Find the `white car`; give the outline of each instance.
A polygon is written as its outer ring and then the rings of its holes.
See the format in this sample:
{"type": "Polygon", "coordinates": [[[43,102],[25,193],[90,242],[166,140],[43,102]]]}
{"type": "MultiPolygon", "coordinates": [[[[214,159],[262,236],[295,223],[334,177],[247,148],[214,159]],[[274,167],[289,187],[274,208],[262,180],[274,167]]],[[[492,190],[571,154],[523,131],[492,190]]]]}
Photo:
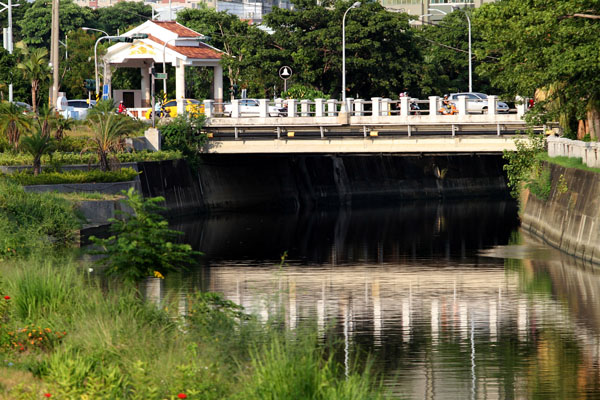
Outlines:
{"type": "MultiPolygon", "coordinates": [[[[248,116],[259,116],[259,100],[255,99],[239,99],[239,112],[241,117],[248,116]]],[[[273,117],[278,116],[283,116],[287,114],[287,109],[269,105],[267,111],[268,115],[273,117]]],[[[231,115],[233,108],[233,104],[225,104],[224,111],[226,115],[231,115]]]]}
{"type": "MultiPolygon", "coordinates": [[[[474,92],[464,92],[460,93],[453,93],[449,95],[449,100],[456,105],[458,101],[459,96],[465,96],[467,99],[467,113],[480,113],[482,114],[487,113],[488,108],[488,104],[487,95],[482,93],[474,92]]],[[[509,109],[508,105],[504,102],[498,101],[496,107],[496,113],[508,113],[509,109]]]]}
{"type": "Polygon", "coordinates": [[[67,100],[67,109],[63,112],[66,119],[68,117],[78,120],[84,120],[87,116],[88,110],[96,104],[96,100],[78,99],[73,100],[67,100]]]}

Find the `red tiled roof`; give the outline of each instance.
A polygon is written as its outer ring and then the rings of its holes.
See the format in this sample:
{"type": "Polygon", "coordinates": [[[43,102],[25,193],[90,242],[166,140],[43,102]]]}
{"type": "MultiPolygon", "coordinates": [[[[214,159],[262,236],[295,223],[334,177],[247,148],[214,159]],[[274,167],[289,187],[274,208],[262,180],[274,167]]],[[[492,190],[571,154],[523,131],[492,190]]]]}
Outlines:
{"type": "MultiPolygon", "coordinates": [[[[166,47],[179,53],[187,57],[201,59],[219,59],[222,57],[222,53],[210,47],[203,43],[199,43],[199,46],[175,46],[168,43],[166,47]]],[[[148,39],[153,41],[159,44],[164,46],[164,41],[161,40],[152,35],[148,35],[148,39]]]]}
{"type": "Polygon", "coordinates": [[[180,37],[193,37],[204,36],[174,21],[152,21],[153,23],[166,29],[176,34],[180,37]]]}

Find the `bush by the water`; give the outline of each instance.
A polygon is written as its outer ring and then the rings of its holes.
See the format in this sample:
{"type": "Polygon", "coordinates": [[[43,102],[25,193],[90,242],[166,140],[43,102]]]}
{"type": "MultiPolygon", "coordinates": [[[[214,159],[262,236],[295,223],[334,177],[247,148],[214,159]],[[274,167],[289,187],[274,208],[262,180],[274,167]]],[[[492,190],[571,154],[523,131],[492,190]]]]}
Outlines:
{"type": "Polygon", "coordinates": [[[72,204],[61,198],[51,193],[28,193],[20,186],[0,177],[0,259],[21,255],[67,245],[75,241],[75,231],[80,227],[80,222],[75,214],[72,204]]]}
{"type": "MultiPolygon", "coordinates": [[[[60,152],[58,151],[42,156],[42,165],[49,165],[54,166],[78,164],[96,164],[98,161],[97,155],[93,153],[80,153],[60,152]]],[[[174,150],[169,150],[155,152],[147,151],[115,153],[119,162],[130,162],[159,161],[177,159],[182,158],[182,152],[174,150]]],[[[33,158],[30,154],[6,152],[0,152],[0,165],[7,166],[27,166],[32,164],[33,158]]]]}
{"type": "Polygon", "coordinates": [[[109,171],[103,172],[99,170],[75,170],[60,172],[53,171],[47,172],[43,172],[36,176],[30,171],[26,170],[3,176],[6,179],[22,185],[64,184],[89,183],[125,182],[133,180],[139,173],[131,168],[123,168],[116,171],[109,171]]]}

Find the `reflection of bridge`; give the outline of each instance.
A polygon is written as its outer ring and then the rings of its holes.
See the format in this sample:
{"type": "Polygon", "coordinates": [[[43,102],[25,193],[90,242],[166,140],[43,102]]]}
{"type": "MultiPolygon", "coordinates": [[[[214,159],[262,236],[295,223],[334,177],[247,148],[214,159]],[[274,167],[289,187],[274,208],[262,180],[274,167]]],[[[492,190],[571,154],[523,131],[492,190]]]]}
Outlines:
{"type": "Polygon", "coordinates": [[[335,100],[277,100],[273,102],[263,99],[258,101],[258,105],[250,110],[235,100],[224,114],[222,104],[216,104],[209,100],[205,101],[206,128],[212,140],[207,152],[218,153],[422,153],[497,153],[507,150],[515,150],[512,135],[527,128],[523,118],[526,108],[522,105],[517,106],[515,113],[499,114],[495,111],[496,97],[491,95],[487,101],[491,105],[485,114],[473,115],[466,111],[472,108],[463,96],[457,102],[458,113],[454,115],[443,115],[438,111],[441,105],[439,97],[432,96],[426,101],[404,98],[396,101],[374,97],[371,101],[348,99],[346,106],[335,100]],[[410,111],[409,102],[421,103],[419,111],[410,111]],[[275,115],[273,109],[279,110],[275,115]]]}

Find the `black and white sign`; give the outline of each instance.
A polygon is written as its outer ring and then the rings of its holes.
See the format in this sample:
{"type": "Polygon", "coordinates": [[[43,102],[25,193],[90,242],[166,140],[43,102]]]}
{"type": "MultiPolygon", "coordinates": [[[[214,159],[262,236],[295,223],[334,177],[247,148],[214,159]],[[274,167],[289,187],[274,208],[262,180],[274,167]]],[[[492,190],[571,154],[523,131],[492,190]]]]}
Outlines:
{"type": "Polygon", "coordinates": [[[280,78],[285,80],[289,79],[292,75],[293,71],[292,70],[289,66],[284,66],[279,69],[279,74],[280,78]]]}

